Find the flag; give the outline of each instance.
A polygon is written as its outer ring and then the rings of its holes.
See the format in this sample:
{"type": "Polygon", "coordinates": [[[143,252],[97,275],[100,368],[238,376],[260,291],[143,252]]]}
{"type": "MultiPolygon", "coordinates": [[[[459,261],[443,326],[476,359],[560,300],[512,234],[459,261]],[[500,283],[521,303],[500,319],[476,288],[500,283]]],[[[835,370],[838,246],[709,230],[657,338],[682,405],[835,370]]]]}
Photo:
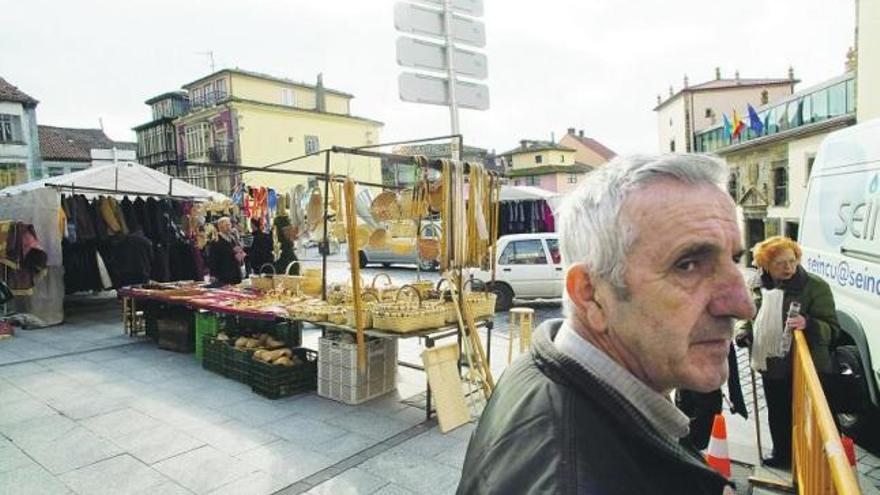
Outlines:
{"type": "Polygon", "coordinates": [[[735,110],[733,111],[732,134],[731,132],[732,138],[737,138],[745,127],[745,125],[743,121],[735,110]]]}
{"type": "Polygon", "coordinates": [[[748,103],[749,126],[752,131],[759,135],[763,132],[764,128],[764,124],[754,108],[748,103]]]}
{"type": "Polygon", "coordinates": [[[730,139],[732,134],[732,127],[730,122],[726,114],[722,114],[723,116],[723,134],[725,138],[730,139]]]}

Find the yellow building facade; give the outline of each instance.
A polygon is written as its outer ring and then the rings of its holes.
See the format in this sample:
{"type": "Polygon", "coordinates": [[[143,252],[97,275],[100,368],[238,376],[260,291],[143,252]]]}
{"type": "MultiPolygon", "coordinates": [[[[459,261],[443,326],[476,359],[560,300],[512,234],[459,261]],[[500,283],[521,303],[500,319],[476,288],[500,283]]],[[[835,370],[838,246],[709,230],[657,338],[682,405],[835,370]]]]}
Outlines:
{"type": "MultiPolygon", "coordinates": [[[[270,187],[283,191],[309,180],[307,176],[262,172],[243,172],[210,166],[216,164],[262,167],[337,146],[353,147],[378,143],[383,123],[350,114],[352,94],[324,88],[321,83],[313,85],[236,69],[225,69],[183,86],[189,96],[190,110],[175,121],[181,175],[197,185],[227,193],[239,179],[250,185],[270,187]]],[[[380,160],[336,154],[331,156],[331,174],[351,176],[358,181],[381,183],[380,160]]],[[[277,170],[323,173],[325,169],[325,154],[316,155],[270,167],[277,170]]]]}

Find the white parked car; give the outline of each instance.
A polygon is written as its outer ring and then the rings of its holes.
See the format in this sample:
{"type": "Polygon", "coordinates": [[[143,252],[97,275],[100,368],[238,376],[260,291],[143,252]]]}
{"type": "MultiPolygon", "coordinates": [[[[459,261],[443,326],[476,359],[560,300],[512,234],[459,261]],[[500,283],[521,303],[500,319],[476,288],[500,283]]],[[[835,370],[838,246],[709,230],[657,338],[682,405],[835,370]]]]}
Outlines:
{"type": "MultiPolygon", "coordinates": [[[[498,239],[497,250],[496,276],[494,284],[490,284],[490,288],[497,296],[496,311],[508,310],[512,305],[514,299],[558,299],[562,297],[564,274],[559,247],[558,235],[554,233],[538,233],[536,234],[516,234],[503,236],[498,239]]],[[[487,283],[491,282],[491,273],[480,270],[472,273],[474,278],[487,283]]]]}
{"type": "MultiPolygon", "coordinates": [[[[415,242],[409,251],[403,253],[394,251],[388,247],[378,249],[368,246],[364,246],[358,253],[360,267],[365,268],[371,264],[380,264],[384,267],[388,267],[394,264],[417,265],[423,271],[436,271],[439,264],[437,261],[429,260],[421,260],[415,242]]],[[[440,234],[440,228],[438,224],[434,223],[425,223],[422,226],[421,238],[429,239],[439,238],[440,234]]]]}

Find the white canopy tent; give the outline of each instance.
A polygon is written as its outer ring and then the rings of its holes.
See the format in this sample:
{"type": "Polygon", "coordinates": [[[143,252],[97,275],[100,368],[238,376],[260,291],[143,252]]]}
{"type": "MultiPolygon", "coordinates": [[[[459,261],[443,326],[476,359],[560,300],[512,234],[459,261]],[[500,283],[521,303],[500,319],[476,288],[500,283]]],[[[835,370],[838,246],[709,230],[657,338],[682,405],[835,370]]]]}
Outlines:
{"type": "Polygon", "coordinates": [[[549,204],[551,208],[555,210],[559,203],[562,199],[563,195],[532,186],[511,186],[503,185],[499,195],[500,202],[511,201],[526,201],[545,200],[549,204]]]}
{"type": "Polygon", "coordinates": [[[102,165],[64,175],[29,182],[0,190],[0,195],[14,195],[47,187],[86,194],[102,194],[106,195],[121,194],[151,196],[172,196],[192,199],[198,201],[221,201],[227,199],[225,195],[192,185],[182,180],[134,162],[121,162],[114,164],[102,165]]]}
{"type": "Polygon", "coordinates": [[[49,326],[63,322],[64,278],[61,241],[62,237],[59,227],[59,211],[61,194],[83,194],[90,197],[96,195],[171,197],[196,201],[222,201],[228,199],[225,195],[201,188],[134,162],[119,162],[119,163],[93,167],[65,175],[32,181],[0,190],[0,219],[21,221],[33,225],[40,244],[47,253],[47,274],[35,281],[34,296],[16,297],[16,309],[20,312],[33,314],[49,326]]]}

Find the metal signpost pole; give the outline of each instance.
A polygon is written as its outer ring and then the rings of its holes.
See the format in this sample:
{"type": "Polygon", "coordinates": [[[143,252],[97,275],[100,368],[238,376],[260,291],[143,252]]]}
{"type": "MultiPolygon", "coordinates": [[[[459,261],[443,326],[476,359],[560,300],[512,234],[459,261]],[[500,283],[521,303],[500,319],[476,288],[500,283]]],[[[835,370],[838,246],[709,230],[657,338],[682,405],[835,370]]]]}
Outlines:
{"type": "MultiPolygon", "coordinates": [[[[445,39],[446,45],[445,49],[448,86],[449,104],[451,127],[451,134],[455,135],[459,134],[459,123],[458,108],[456,94],[456,79],[454,59],[455,46],[453,38],[452,21],[453,10],[452,9],[452,0],[444,0],[443,6],[444,28],[445,39]]],[[[461,159],[461,151],[458,147],[458,141],[454,139],[450,141],[451,158],[457,161],[461,159]]]]}

